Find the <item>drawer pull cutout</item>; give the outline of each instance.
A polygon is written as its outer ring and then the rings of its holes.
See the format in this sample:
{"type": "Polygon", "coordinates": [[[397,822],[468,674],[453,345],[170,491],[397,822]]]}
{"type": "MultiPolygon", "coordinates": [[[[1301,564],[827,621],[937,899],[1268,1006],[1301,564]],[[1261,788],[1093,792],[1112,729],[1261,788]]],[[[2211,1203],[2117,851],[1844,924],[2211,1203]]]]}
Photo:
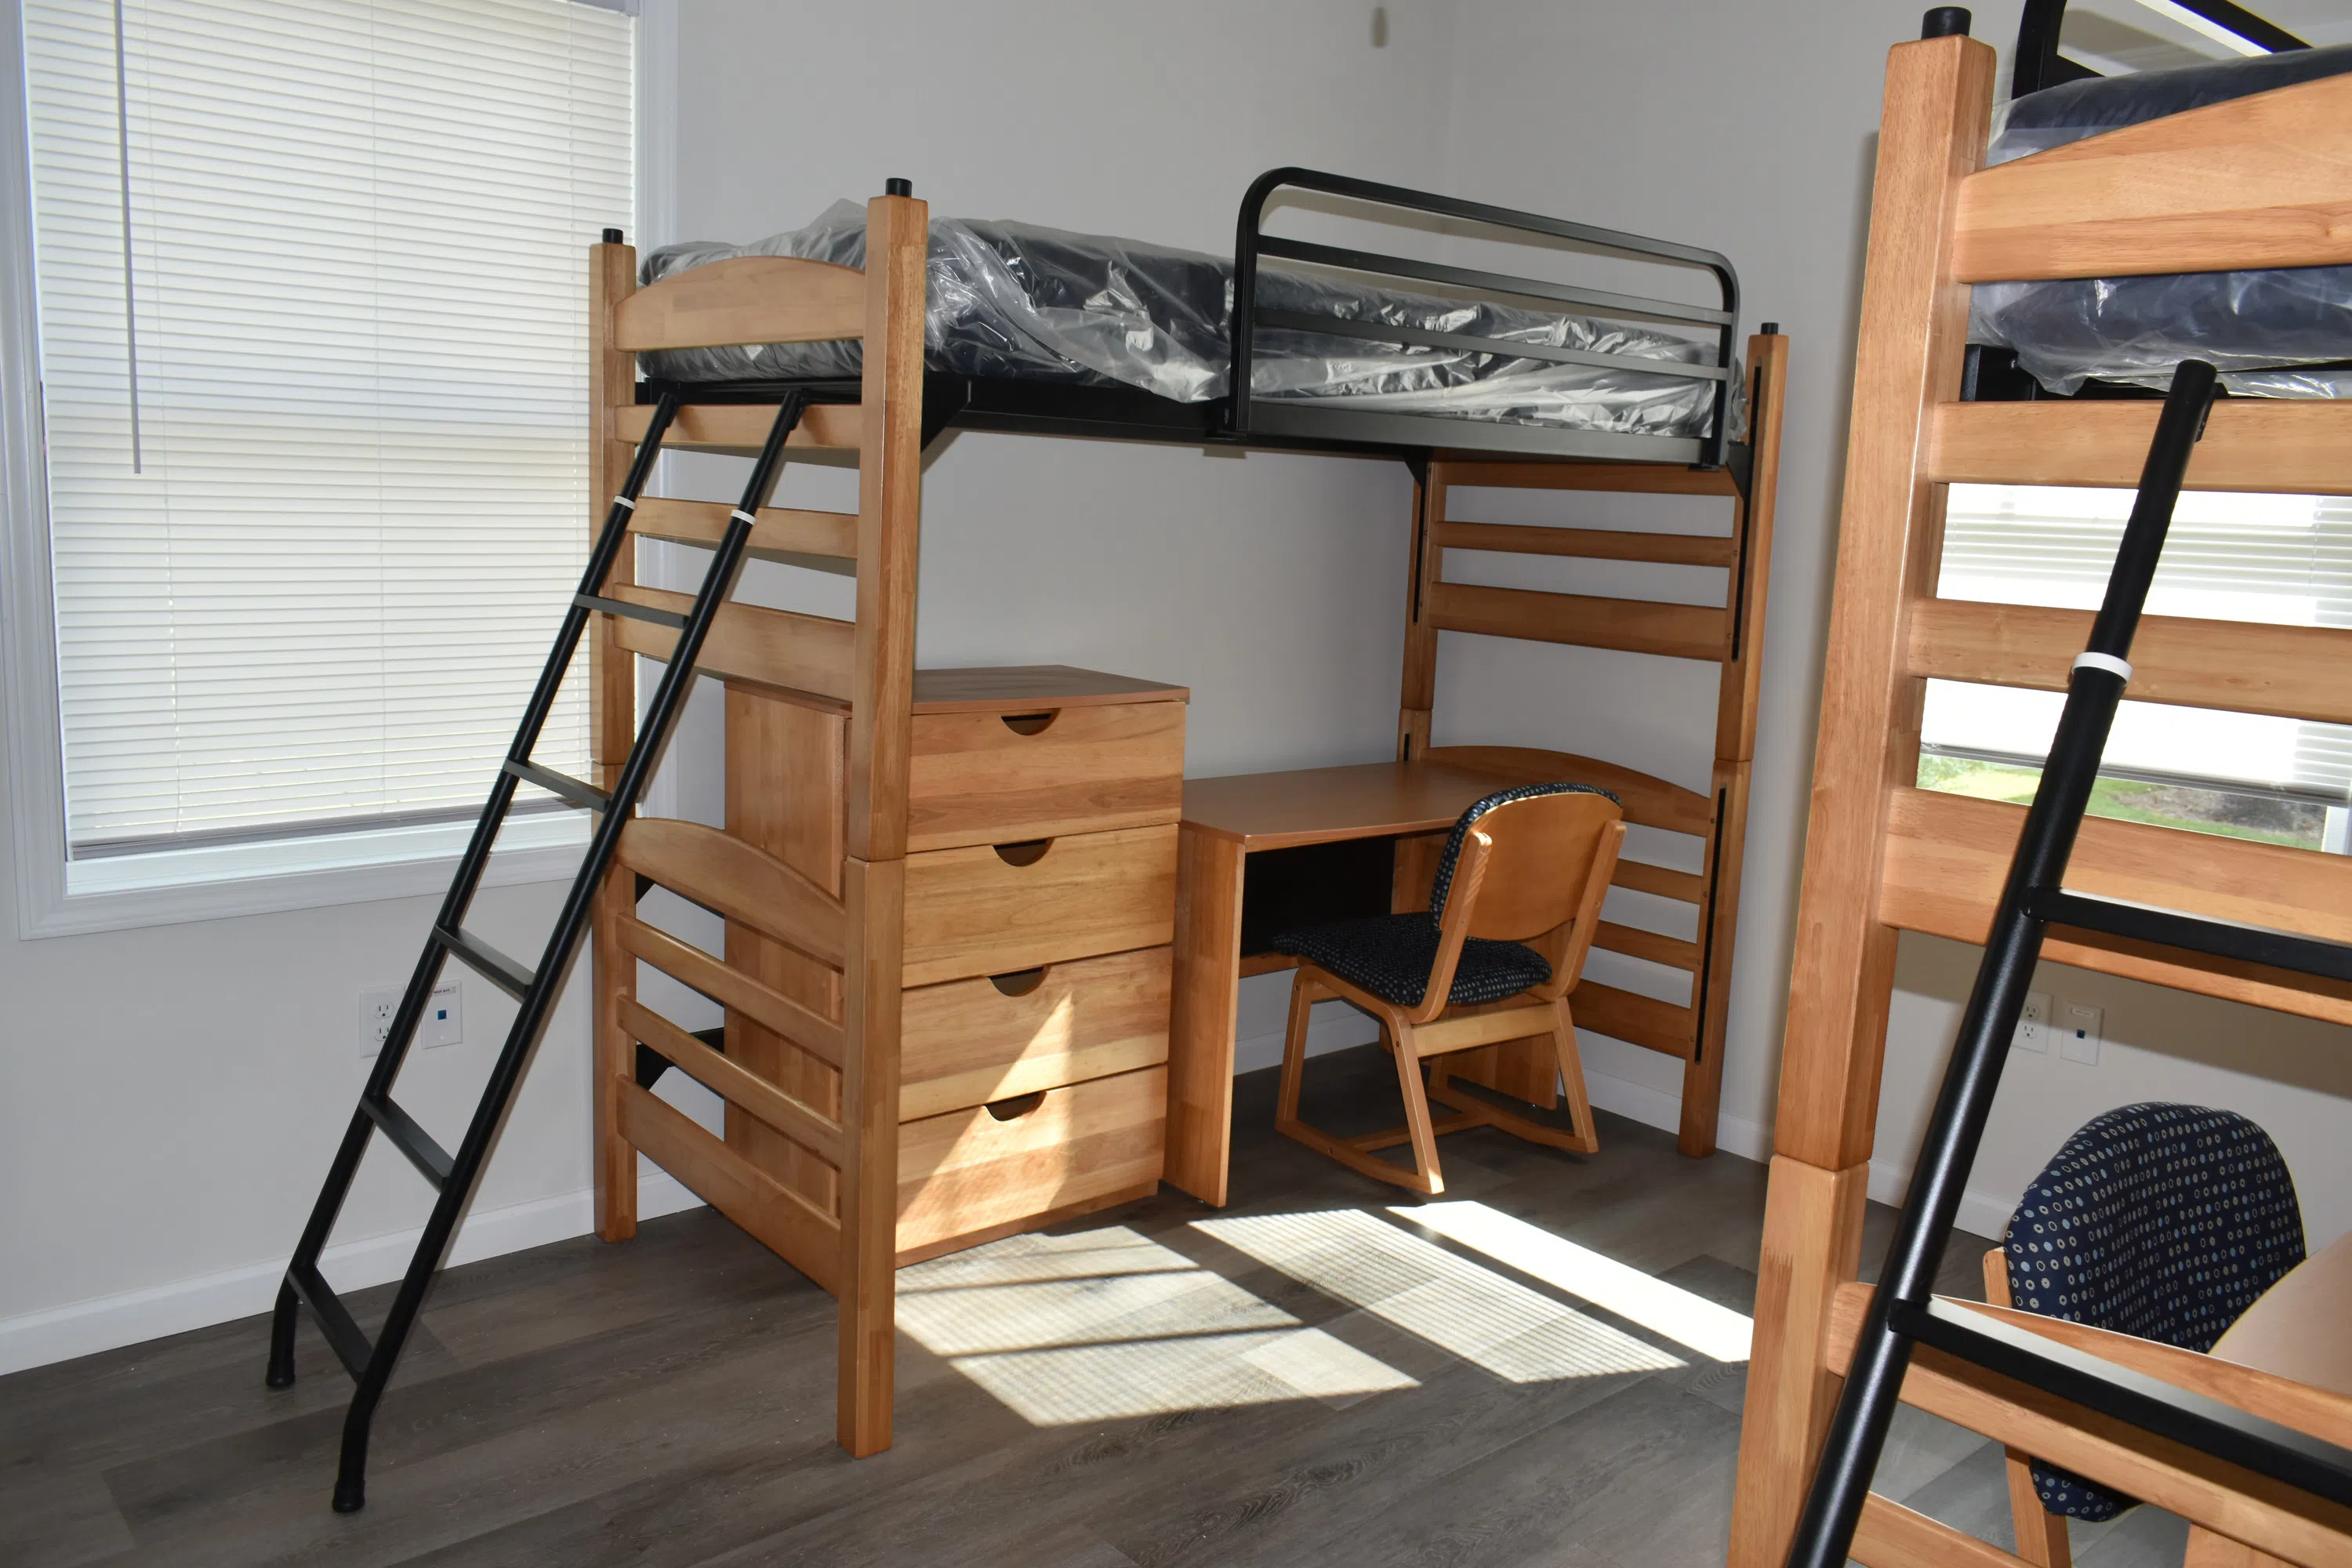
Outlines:
{"type": "Polygon", "coordinates": [[[1036,1091],[990,1102],[984,1107],[990,1116],[1000,1122],[1018,1120],[1038,1110],[1045,1100],[1045,1090],[1036,1091]]]}
{"type": "Polygon", "coordinates": [[[994,853],[1007,865],[1017,868],[1024,868],[1034,865],[1042,859],[1054,843],[1054,838],[1048,837],[993,846],[994,853]]]}
{"type": "Polygon", "coordinates": [[[1034,736],[1044,732],[1058,716],[1059,709],[1035,712],[1001,715],[1001,721],[1006,728],[1022,736],[1034,736]]]}
{"type": "Polygon", "coordinates": [[[1003,994],[1008,997],[1018,997],[1026,995],[1036,990],[1045,977],[1046,967],[1041,966],[989,976],[991,984],[1003,994]]]}

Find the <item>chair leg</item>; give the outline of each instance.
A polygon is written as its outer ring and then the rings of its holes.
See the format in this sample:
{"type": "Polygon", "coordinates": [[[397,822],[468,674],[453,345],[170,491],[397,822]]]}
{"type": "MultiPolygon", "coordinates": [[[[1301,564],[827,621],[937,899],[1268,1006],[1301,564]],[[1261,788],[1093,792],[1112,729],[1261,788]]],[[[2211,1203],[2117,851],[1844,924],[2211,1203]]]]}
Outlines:
{"type": "Polygon", "coordinates": [[[1419,1182],[1412,1184],[1428,1195],[1438,1195],[1444,1190],[1428,1100],[1423,1089],[1421,1062],[1414,1049],[1413,1031],[1407,1026],[1396,1027],[1393,1052],[1419,1182]]]}
{"type": "Polygon", "coordinates": [[[1570,1114],[1570,1125],[1585,1145],[1583,1152],[1598,1152],[1597,1127],[1589,1098],[1570,1011],[1565,997],[1553,1002],[1552,1042],[1570,1114]]]}
{"type": "Polygon", "coordinates": [[[2072,1568],[2071,1543],[2065,1517],[2051,1514],[2042,1503],[2032,1479],[2030,1457],[2020,1449],[2005,1449],[2005,1468],[2016,1541],[2016,1554],[2037,1568],[2072,1568]]]}
{"type": "Polygon", "coordinates": [[[1302,965],[1295,975],[1276,1117],[1277,1131],[1370,1177],[1416,1192],[1433,1194],[1435,1164],[1433,1136],[1425,1104],[1416,1093],[1419,1082],[1406,1032],[1386,1018],[1381,1020],[1382,1038],[1391,1046],[1399,1064],[1401,1082],[1407,1083],[1406,1099],[1409,1117],[1416,1118],[1407,1132],[1421,1155],[1418,1169],[1408,1170],[1376,1157],[1372,1150],[1401,1141],[1392,1135],[1349,1140],[1338,1139],[1300,1120],[1298,1113],[1306,1054],[1307,1027],[1313,1002],[1337,994],[1325,985],[1311,966],[1302,965]]]}
{"type": "Polygon", "coordinates": [[[1297,1122],[1303,1076],[1307,1037],[1312,1005],[1319,992],[1309,971],[1304,965],[1295,972],[1284,1047],[1283,1067],[1277,1094],[1276,1128],[1285,1128],[1297,1122]]]}

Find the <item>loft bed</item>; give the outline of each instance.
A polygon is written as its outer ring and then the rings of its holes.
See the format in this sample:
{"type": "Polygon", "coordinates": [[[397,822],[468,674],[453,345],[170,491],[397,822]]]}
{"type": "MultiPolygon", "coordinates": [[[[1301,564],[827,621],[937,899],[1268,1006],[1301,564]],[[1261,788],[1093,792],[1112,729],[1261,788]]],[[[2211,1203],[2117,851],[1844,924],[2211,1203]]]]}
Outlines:
{"type": "MultiPolygon", "coordinates": [[[[1929,12],[1928,37],[1895,47],[1889,61],[1857,356],[1853,429],[1767,1212],[1729,1561],[1738,1568],[1779,1568],[1789,1546],[1871,1289],[1859,1283],[1861,1240],[1897,939],[1906,930],[1982,943],[2017,845],[2025,808],[1915,788],[1923,693],[1930,678],[2063,691],[2092,616],[1937,597],[1945,496],[1952,482],[2131,488],[2158,414],[2146,402],[2094,398],[1971,401],[1964,397],[1969,285],[2352,265],[2344,214],[2352,199],[2352,78],[2333,74],[2208,104],[1988,167],[1994,52],[1965,37],[1966,11],[1929,12]]],[[[1940,1352],[1920,1350],[1902,1398],[2043,1459],[2190,1519],[2201,1563],[2333,1564],[2352,1558],[2352,1510],[1940,1352]]],[[[2337,855],[2095,818],[2077,840],[2068,886],[2083,892],[2330,942],[2352,941],[2352,861],[2337,855]]],[[[2336,723],[2352,722],[2347,630],[2150,616],[2133,647],[2131,699],[2336,723]]],[[[2352,404],[2234,396],[2215,405],[2188,469],[2189,489],[2352,495],[2352,404]]],[[[2043,955],[2074,965],[2338,1023],[2352,1023],[2352,987],[2237,956],[2219,957],[2056,924],[2043,955]]],[[[2333,1443],[2352,1432],[2352,1402],[2341,1394],[2067,1324],[2034,1331],[2147,1374],[2159,1405],[2186,1386],[2217,1401],[2225,1419],[2263,1416],[2333,1443]]],[[[2000,1550],[1874,1493],[1864,1500],[1852,1556],[1872,1568],[1948,1563],[2065,1568],[2063,1533],[2000,1550]]]]}
{"type": "MultiPolygon", "coordinates": [[[[895,1265],[1005,1232],[936,1226],[910,1246],[900,1212],[941,1207],[901,1162],[900,1039],[913,1031],[912,884],[936,841],[910,826],[909,781],[926,724],[953,707],[954,672],[915,671],[913,610],[924,450],[956,428],[1308,452],[1404,461],[1416,478],[1397,760],[1450,766],[1430,742],[1441,630],[1618,649],[1719,665],[1714,776],[1708,793],[1568,753],[1486,747],[1462,763],[1561,777],[1603,769],[1633,821],[1684,838],[1696,872],[1622,858],[1616,884],[1688,905],[1695,938],[1602,923],[1596,946],[1689,975],[1687,1005],[1585,984],[1580,1020],[1685,1062],[1684,1152],[1713,1150],[1756,714],[1787,343],[1769,324],[1736,357],[1737,278],[1724,257],[1691,247],[1290,168],[1257,180],[1243,202],[1229,278],[1236,305],[1206,348],[1241,393],[1167,398],[1064,357],[1036,375],[973,374],[938,305],[970,277],[941,268],[941,231],[902,181],[864,208],[854,260],[739,251],[640,270],[615,232],[591,251],[592,441],[601,494],[622,495],[646,435],[669,448],[748,454],[773,438],[779,407],[808,402],[782,450],[855,457],[860,498],[854,515],[762,505],[747,514],[751,555],[856,574],[855,622],[726,604],[697,667],[728,683],[729,828],[639,819],[625,831],[594,912],[597,1232],[609,1241],[633,1235],[640,1150],[840,1300],[839,1439],[856,1456],[890,1445],[895,1265]],[[1283,192],[1340,200],[1408,224],[1459,226],[1709,274],[1715,300],[1704,306],[1267,236],[1262,218],[1283,192]],[[1300,363],[1348,355],[1428,372],[1444,384],[1561,377],[1682,401],[1664,428],[1610,428],[1608,418],[1523,416],[1517,387],[1479,418],[1394,405],[1392,383],[1296,400],[1275,394],[1300,363]],[[1449,514],[1447,495],[1468,486],[1718,496],[1734,503],[1727,536],[1483,524],[1449,514]],[[1447,548],[1720,567],[1727,584],[1722,606],[1448,584],[1447,548]],[[688,950],[635,918],[647,884],[663,886],[728,918],[725,957],[688,950]],[[636,993],[641,959],[729,1008],[725,1033],[696,1037],[651,1014],[636,993]],[[638,1076],[645,1047],[727,1099],[723,1142],[653,1099],[638,1076]],[[1619,333],[1525,308],[1529,301],[1640,326],[1619,333]],[[1654,322],[1703,331],[1662,358],[1654,322]]],[[[635,656],[667,657],[684,597],[637,585],[627,550],[608,576],[592,647],[592,756],[600,786],[627,754],[635,726],[635,656]]],[[[728,505],[639,496],[627,511],[634,537],[711,547],[730,527],[728,505]]],[[[1551,1104],[1553,1079],[1526,1041],[1498,1043],[1454,1076],[1551,1104]]],[[[1121,279],[1132,290],[1223,288],[1219,262],[1169,252],[1176,260],[1121,279]]],[[[1394,844],[1393,886],[1411,882],[1425,845],[1394,844]]],[[[1048,244],[1124,245],[1029,230],[1024,263],[1048,244]]],[[[1147,314],[1126,324],[1154,339],[1176,324],[1147,314]]],[[[1086,700],[1131,701],[1147,683],[1129,682],[1086,700]]],[[[964,225],[949,233],[1003,241],[1005,226],[964,225]]],[[[1034,1213],[1017,1229],[1076,1211],[1034,1213]]]]}

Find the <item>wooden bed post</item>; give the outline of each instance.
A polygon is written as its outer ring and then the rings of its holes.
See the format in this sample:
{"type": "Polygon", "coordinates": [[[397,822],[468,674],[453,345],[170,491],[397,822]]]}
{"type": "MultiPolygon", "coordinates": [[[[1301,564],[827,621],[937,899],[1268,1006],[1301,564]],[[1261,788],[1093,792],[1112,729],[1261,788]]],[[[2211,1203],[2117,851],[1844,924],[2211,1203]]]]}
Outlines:
{"type": "Polygon", "coordinates": [[[1825,1334],[1833,1290],[1855,1278],[1897,931],[1877,919],[1884,826],[1891,787],[1914,783],[1922,682],[1908,673],[1903,645],[1913,601],[1933,595],[1941,536],[1943,488],[1914,479],[1934,403],[1958,396],[1969,291],[1951,272],[1951,237],[1961,180],[1979,164],[1987,142],[1995,51],[1962,36],[1898,44],[1890,55],[1863,303],[1837,572],[1782,1068],[1729,1558],[1733,1568],[1775,1568],[1784,1558],[1832,1405],[1825,1334]]]}
{"type": "Polygon", "coordinates": [[[1438,634],[1431,604],[1431,589],[1441,575],[1443,552],[1435,539],[1437,526],[1445,518],[1446,483],[1443,466],[1433,461],[1423,465],[1415,476],[1397,752],[1399,762],[1412,761],[1429,750],[1434,698],[1438,634]]]}
{"type": "Polygon", "coordinates": [[[856,651],[848,744],[845,896],[848,924],[841,1120],[851,1142],[840,1173],[841,1268],[837,1438],[853,1457],[874,1455],[891,1444],[895,1319],[900,987],[920,503],[927,205],[909,196],[883,195],[869,202],[860,447],[856,651]]]}
{"type": "MultiPolygon", "coordinates": [[[[622,1001],[635,995],[635,961],[620,952],[613,938],[616,918],[635,912],[632,875],[615,863],[598,892],[592,948],[594,1209],[596,1234],[606,1242],[628,1239],[636,1232],[636,1152],[621,1134],[615,1085],[634,1071],[634,1044],[619,1022],[622,1001]]],[[[635,402],[635,356],[615,347],[615,310],[636,288],[635,248],[609,239],[592,247],[590,321],[590,452],[589,541],[596,539],[632,461],[633,446],[615,433],[614,409],[635,402]]],[[[635,655],[618,646],[614,618],[598,615],[589,632],[591,763],[589,783],[608,791],[634,742],[635,724],[635,655]]],[[[607,579],[611,584],[635,583],[634,545],[623,549],[607,579]]]]}

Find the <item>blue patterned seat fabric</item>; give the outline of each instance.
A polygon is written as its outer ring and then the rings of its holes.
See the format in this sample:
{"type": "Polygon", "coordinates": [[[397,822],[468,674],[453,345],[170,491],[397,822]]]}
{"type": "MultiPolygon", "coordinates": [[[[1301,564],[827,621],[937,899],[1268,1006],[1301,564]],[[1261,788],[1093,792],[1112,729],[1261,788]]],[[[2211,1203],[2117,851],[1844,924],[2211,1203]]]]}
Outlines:
{"type": "MultiPolygon", "coordinates": [[[[1472,805],[1456,823],[1441,855],[1428,910],[1338,921],[1279,933],[1273,942],[1274,950],[1302,958],[1398,1006],[1417,1006],[1423,1001],[1437,952],[1442,918],[1462,847],[1479,817],[1501,805],[1533,797],[1564,794],[1601,794],[1616,802],[1615,795],[1589,785],[1556,783],[1525,785],[1490,795],[1472,805]]],[[[1551,966],[1542,955],[1521,943],[1472,937],[1465,939],[1448,995],[1449,1006],[1500,1001],[1551,979],[1551,966]]]]}
{"type": "MultiPolygon", "coordinates": [[[[2303,1260],[2306,1245],[2293,1178],[2273,1141],[2257,1124],[2231,1111],[2149,1101],[2106,1112],[2079,1129],[2029,1187],[2008,1226],[2003,1246],[2015,1307],[2204,1352],[2268,1287],[2303,1260]]],[[[2092,1521],[2111,1519],[2135,1502],[2038,1460],[2032,1467],[2037,1492],[2049,1512],[2092,1521]]]]}

